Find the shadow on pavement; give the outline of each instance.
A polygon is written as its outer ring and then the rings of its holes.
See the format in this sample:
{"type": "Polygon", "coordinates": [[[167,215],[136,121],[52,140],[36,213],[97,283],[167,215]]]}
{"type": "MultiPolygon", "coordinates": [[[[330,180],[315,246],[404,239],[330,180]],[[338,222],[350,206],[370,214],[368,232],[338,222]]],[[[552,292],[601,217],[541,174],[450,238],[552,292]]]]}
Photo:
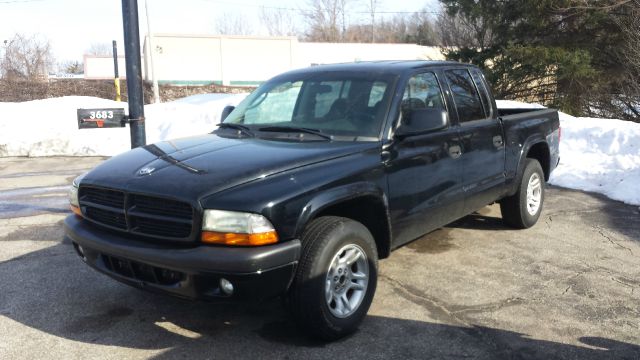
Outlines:
{"type": "MultiPolygon", "coordinates": [[[[545,202],[545,207],[538,223],[574,215],[582,217],[592,226],[595,231],[606,229],[611,229],[635,241],[640,242],[640,207],[633,205],[628,205],[618,201],[612,200],[603,195],[552,186],[548,186],[545,202]],[[563,210],[550,212],[545,209],[558,208],[563,210]]],[[[490,215],[485,212],[485,208],[449,224],[438,231],[454,229],[486,230],[490,231],[501,230],[515,230],[503,223],[500,214],[490,215]]],[[[430,236],[432,233],[425,236],[430,236]]]]}
{"type": "Polygon", "coordinates": [[[368,316],[359,331],[350,337],[334,343],[321,343],[308,339],[297,330],[278,300],[254,305],[196,303],[144,292],[119,284],[87,267],[78,259],[69,243],[62,243],[0,263],[0,276],[3,285],[0,294],[0,315],[32,328],[61,338],[80,342],[146,350],[161,350],[157,358],[304,358],[308,359],[343,358],[387,359],[394,358],[444,358],[527,359],[531,358],[602,359],[640,359],[640,346],[585,334],[576,340],[586,346],[577,346],[530,338],[525,334],[480,326],[458,326],[375,316],[368,316]]]}
{"type": "Polygon", "coordinates": [[[478,230],[487,230],[491,231],[498,230],[515,230],[509,227],[504,224],[501,217],[490,216],[481,214],[476,212],[463,218],[456,221],[446,226],[448,228],[456,228],[478,230]]]}
{"type": "MultiPolygon", "coordinates": [[[[612,200],[603,195],[590,193],[584,193],[591,197],[599,202],[601,207],[598,212],[592,212],[582,215],[591,222],[597,230],[601,230],[605,227],[616,231],[637,242],[640,242],[640,207],[612,200]]],[[[566,191],[579,192],[574,190],[570,190],[562,189],[566,191]]]]}

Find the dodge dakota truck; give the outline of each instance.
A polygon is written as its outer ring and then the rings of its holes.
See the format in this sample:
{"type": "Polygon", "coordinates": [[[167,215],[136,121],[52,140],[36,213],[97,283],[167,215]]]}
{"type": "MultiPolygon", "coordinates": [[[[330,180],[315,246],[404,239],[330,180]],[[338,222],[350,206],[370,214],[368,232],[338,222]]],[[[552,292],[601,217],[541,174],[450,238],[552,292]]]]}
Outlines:
{"type": "Polygon", "coordinates": [[[64,222],[65,232],[80,258],[91,267],[119,281],[140,288],[190,299],[231,301],[281,296],[299,326],[311,335],[331,341],[355,331],[367,313],[375,293],[379,259],[387,258],[393,250],[491,203],[499,202],[504,222],[511,227],[523,229],[533,226],[541,215],[546,181],[559,162],[560,127],[557,111],[549,109],[498,109],[481,69],[462,63],[425,61],[382,61],[318,66],[284,73],[264,83],[235,107],[227,107],[222,113],[222,122],[209,134],[146,145],[111,158],[75,180],[69,193],[72,213],[64,222]]]}

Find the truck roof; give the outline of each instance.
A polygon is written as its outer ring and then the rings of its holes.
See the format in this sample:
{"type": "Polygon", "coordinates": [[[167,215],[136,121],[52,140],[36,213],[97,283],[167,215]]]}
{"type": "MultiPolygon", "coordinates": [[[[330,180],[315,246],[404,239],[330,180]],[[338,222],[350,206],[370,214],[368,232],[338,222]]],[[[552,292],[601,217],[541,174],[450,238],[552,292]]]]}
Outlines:
{"type": "Polygon", "coordinates": [[[318,65],[291,71],[281,75],[293,75],[303,73],[342,71],[371,72],[380,72],[394,74],[399,74],[413,69],[424,68],[439,66],[461,66],[474,67],[474,65],[450,61],[416,60],[384,60],[380,61],[368,61],[345,63],[318,65]]]}

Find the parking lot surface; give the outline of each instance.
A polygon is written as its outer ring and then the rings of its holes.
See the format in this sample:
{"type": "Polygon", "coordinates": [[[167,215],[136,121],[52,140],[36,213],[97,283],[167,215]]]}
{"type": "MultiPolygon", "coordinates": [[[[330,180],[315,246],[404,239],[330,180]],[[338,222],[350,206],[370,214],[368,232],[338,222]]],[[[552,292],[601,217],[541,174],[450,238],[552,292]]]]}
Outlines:
{"type": "Polygon", "coordinates": [[[190,302],[145,292],[120,284],[82,264],[68,241],[63,241],[62,220],[68,215],[66,191],[72,179],[104,159],[102,158],[0,158],[0,359],[69,358],[132,359],[142,358],[289,359],[502,359],[640,359],[640,209],[596,195],[552,187],[548,187],[545,208],[538,224],[530,230],[512,230],[501,225],[499,206],[491,206],[410,243],[380,262],[380,280],[373,304],[358,333],[335,343],[320,343],[306,338],[296,329],[279,300],[249,305],[190,302]]]}

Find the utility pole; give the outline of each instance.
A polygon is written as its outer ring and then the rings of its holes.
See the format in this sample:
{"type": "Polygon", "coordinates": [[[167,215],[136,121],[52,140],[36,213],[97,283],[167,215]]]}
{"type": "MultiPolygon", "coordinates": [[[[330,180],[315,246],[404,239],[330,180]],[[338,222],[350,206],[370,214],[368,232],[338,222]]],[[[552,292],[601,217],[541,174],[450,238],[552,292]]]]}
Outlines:
{"type": "Polygon", "coordinates": [[[147,26],[147,30],[149,39],[149,47],[150,65],[150,69],[149,69],[152,80],[153,85],[154,101],[156,103],[160,103],[160,97],[159,90],[158,81],[155,74],[154,55],[155,48],[154,47],[149,14],[148,5],[149,0],[144,0],[147,26]]]}
{"type": "Polygon", "coordinates": [[[371,43],[375,43],[375,14],[377,6],[377,0],[370,0],[370,6],[371,26],[371,43]]]}
{"type": "Polygon", "coordinates": [[[124,31],[126,67],[126,81],[127,85],[129,114],[131,141],[131,147],[134,148],[146,145],[146,140],[144,110],[144,103],[142,81],[140,43],[138,13],[138,7],[137,0],[122,0],[123,25],[124,31]]]}

